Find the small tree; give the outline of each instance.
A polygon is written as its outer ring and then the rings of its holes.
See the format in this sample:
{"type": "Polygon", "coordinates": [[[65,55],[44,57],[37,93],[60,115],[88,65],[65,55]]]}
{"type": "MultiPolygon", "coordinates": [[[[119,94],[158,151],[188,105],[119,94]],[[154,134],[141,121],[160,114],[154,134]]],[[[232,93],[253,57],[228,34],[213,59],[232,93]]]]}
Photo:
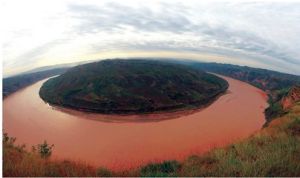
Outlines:
{"type": "Polygon", "coordinates": [[[41,157],[46,159],[51,156],[52,152],[52,148],[54,147],[53,143],[52,145],[50,145],[46,142],[48,141],[44,141],[44,143],[40,144],[37,145],[38,153],[39,153],[41,157]]]}
{"type": "Polygon", "coordinates": [[[7,133],[3,133],[3,144],[10,145],[8,146],[13,146],[16,140],[16,138],[14,137],[9,137],[7,133]]]}
{"type": "Polygon", "coordinates": [[[9,141],[9,137],[7,133],[3,133],[3,143],[7,143],[9,141]]]}

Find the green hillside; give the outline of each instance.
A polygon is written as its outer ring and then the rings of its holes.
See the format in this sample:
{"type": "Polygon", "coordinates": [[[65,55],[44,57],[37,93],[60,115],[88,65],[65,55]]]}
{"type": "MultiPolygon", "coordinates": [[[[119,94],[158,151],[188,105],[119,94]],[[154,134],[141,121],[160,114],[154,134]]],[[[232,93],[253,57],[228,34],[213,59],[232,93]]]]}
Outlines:
{"type": "Polygon", "coordinates": [[[40,90],[40,95],[42,99],[51,104],[87,111],[105,113],[140,113],[169,110],[198,107],[213,101],[217,95],[224,92],[228,87],[228,83],[224,80],[218,77],[190,67],[179,64],[173,64],[166,62],[150,60],[107,60],[103,61],[81,65],[70,69],[65,73],[44,83],[40,90]]]}
{"type": "Polygon", "coordinates": [[[41,80],[47,78],[64,73],[67,69],[68,68],[56,68],[48,70],[30,73],[22,74],[15,76],[10,77],[2,79],[3,84],[3,88],[2,92],[3,98],[4,98],[15,92],[16,92],[21,89],[31,85],[36,82],[41,80]]]}

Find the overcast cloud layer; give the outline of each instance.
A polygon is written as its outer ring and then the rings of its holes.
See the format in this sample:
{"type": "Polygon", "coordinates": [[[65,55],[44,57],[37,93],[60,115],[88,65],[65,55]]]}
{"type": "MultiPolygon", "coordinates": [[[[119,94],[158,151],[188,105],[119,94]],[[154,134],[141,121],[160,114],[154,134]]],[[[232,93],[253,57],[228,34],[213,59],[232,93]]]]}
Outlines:
{"type": "Polygon", "coordinates": [[[233,2],[173,1],[145,1],[141,0],[131,1],[102,1],[23,1],[5,0],[3,4],[3,15],[5,19],[4,25],[3,62],[4,75],[9,75],[37,67],[56,64],[81,61],[86,60],[119,57],[148,57],[152,56],[190,58],[201,60],[235,64],[272,69],[300,75],[300,3],[292,2],[253,2],[247,1],[233,2]]]}

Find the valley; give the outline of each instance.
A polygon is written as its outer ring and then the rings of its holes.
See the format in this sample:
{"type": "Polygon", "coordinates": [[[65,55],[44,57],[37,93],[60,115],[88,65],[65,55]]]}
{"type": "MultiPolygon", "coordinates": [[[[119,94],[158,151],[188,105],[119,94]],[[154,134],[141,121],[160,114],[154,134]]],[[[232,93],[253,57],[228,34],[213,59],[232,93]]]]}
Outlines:
{"type": "Polygon", "coordinates": [[[166,113],[139,114],[129,115],[110,115],[94,113],[78,112],[72,109],[64,110],[54,107],[49,106],[40,98],[38,93],[41,86],[46,80],[41,81],[35,84],[9,96],[4,101],[4,131],[17,138],[17,143],[29,145],[35,145],[42,142],[45,139],[50,143],[55,145],[52,158],[82,160],[96,166],[103,166],[115,170],[122,170],[136,167],[142,164],[146,164],[150,161],[157,161],[171,159],[181,160],[190,154],[203,153],[216,147],[220,147],[246,137],[259,130],[265,122],[264,117],[264,110],[267,106],[267,97],[264,92],[248,84],[226,77],[221,77],[229,83],[228,93],[221,96],[214,102],[207,107],[199,110],[191,110],[166,113]],[[18,107],[18,113],[11,110],[12,107],[18,107]]]}

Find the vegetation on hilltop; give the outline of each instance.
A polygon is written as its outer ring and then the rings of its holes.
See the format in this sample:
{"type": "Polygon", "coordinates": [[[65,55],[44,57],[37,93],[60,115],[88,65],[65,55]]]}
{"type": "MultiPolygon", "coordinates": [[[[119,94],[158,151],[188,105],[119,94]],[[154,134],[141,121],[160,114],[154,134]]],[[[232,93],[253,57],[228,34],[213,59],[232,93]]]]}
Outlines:
{"type": "Polygon", "coordinates": [[[106,60],[78,66],[70,69],[65,73],[57,77],[50,79],[44,83],[40,90],[40,95],[42,99],[51,104],[87,111],[106,113],[140,113],[178,109],[196,107],[204,105],[212,101],[216,96],[225,91],[228,87],[228,82],[216,76],[183,65],[151,60],[106,60]]]}

